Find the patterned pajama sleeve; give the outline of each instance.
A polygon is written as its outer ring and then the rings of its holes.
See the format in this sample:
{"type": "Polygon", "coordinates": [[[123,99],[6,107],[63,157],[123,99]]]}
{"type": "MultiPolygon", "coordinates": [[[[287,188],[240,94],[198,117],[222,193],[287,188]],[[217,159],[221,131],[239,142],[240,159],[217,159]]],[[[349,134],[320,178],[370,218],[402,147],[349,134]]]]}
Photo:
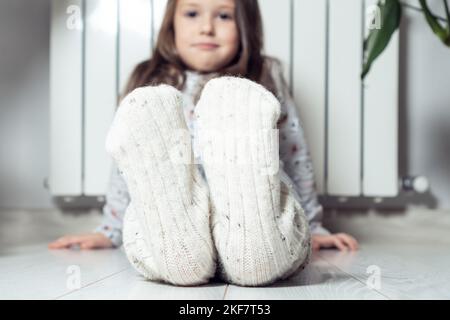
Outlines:
{"type": "Polygon", "coordinates": [[[122,244],[122,231],[124,215],[130,201],[130,197],[125,180],[120,174],[118,169],[114,164],[111,172],[110,179],[106,196],[106,201],[103,207],[103,215],[101,224],[93,232],[98,232],[103,234],[110,239],[115,247],[120,247],[122,244]]]}
{"type": "Polygon", "coordinates": [[[272,75],[275,82],[279,100],[281,105],[281,113],[278,121],[278,125],[280,141],[279,145],[281,165],[287,175],[293,183],[293,187],[299,196],[301,204],[309,221],[311,234],[329,235],[331,233],[322,226],[323,208],[318,201],[315,185],[314,175],[312,162],[302,123],[297,113],[295,103],[284,77],[282,65],[278,60],[273,60],[272,69],[272,75]]]}

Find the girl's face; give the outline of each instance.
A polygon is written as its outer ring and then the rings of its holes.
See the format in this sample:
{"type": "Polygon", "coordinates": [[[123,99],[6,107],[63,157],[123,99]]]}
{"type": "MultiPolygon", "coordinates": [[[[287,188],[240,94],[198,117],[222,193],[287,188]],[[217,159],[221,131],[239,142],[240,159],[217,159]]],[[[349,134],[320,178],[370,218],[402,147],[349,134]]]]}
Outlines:
{"type": "Polygon", "coordinates": [[[175,39],[175,43],[179,56],[187,66],[191,69],[203,72],[212,72],[226,66],[233,60],[237,53],[239,48],[239,34],[235,18],[235,0],[178,0],[176,7],[174,21],[175,39]]]}

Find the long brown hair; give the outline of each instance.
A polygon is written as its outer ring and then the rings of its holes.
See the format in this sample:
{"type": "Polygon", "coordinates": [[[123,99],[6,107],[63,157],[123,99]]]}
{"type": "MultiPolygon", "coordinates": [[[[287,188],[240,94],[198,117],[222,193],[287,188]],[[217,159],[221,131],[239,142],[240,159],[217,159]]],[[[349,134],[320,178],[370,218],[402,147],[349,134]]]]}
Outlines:
{"type": "MultiPolygon", "coordinates": [[[[228,66],[214,73],[210,73],[211,77],[227,75],[244,77],[259,83],[275,94],[275,85],[270,73],[269,59],[274,59],[262,55],[263,43],[263,27],[259,5],[257,0],[237,0],[235,10],[236,22],[240,38],[240,43],[238,53],[228,66]]],[[[168,0],[165,13],[156,44],[151,58],[140,63],[136,66],[129,79],[121,98],[136,88],[149,85],[168,84],[182,90],[185,84],[186,76],[184,72],[187,68],[178,55],[175,44],[174,19],[177,0],[168,0]]],[[[205,82],[198,87],[194,100],[198,100],[200,92],[205,82]]]]}

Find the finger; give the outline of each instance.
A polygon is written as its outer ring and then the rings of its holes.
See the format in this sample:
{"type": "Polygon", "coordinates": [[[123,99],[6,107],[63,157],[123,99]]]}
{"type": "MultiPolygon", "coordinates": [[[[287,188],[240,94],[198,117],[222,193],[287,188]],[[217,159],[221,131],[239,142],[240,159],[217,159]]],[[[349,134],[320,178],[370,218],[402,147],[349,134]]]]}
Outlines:
{"type": "Polygon", "coordinates": [[[319,250],[323,248],[327,248],[334,247],[334,244],[333,239],[329,238],[322,238],[318,239],[314,239],[312,242],[313,251],[314,250],[319,250]]]}
{"type": "Polygon", "coordinates": [[[82,241],[83,243],[83,238],[78,236],[69,236],[62,239],[58,242],[64,247],[70,248],[68,247],[75,245],[79,245],[82,241]]]}
{"type": "Polygon", "coordinates": [[[55,241],[56,242],[49,243],[48,246],[49,249],[59,249],[64,248],[64,245],[55,241]]]}
{"type": "Polygon", "coordinates": [[[47,246],[50,248],[55,249],[66,248],[70,244],[69,237],[65,236],[65,237],[58,238],[58,239],[52,242],[47,246]]]}
{"type": "Polygon", "coordinates": [[[354,240],[352,237],[347,234],[344,233],[340,233],[336,235],[343,243],[345,245],[351,249],[349,250],[353,250],[352,251],[356,250],[355,238],[354,240]]]}
{"type": "Polygon", "coordinates": [[[359,243],[355,238],[355,242],[356,250],[359,250],[359,243]]]}
{"type": "Polygon", "coordinates": [[[95,241],[89,240],[91,241],[86,241],[81,243],[80,245],[80,249],[92,249],[96,248],[96,244],[95,241]]]}
{"type": "Polygon", "coordinates": [[[353,251],[357,249],[357,243],[355,239],[351,236],[347,234],[343,233],[339,234],[338,233],[338,237],[342,239],[347,246],[353,251]]]}
{"type": "Polygon", "coordinates": [[[349,241],[351,241],[352,247],[352,248],[354,251],[358,250],[358,244],[357,240],[350,236],[349,237],[349,241]]]}
{"type": "Polygon", "coordinates": [[[355,248],[355,250],[358,250],[359,249],[359,245],[358,240],[355,240],[357,239],[353,237],[349,235],[348,235],[354,244],[355,248]]]}
{"type": "Polygon", "coordinates": [[[332,238],[334,239],[333,241],[334,245],[340,250],[343,251],[347,251],[347,247],[343,244],[341,239],[337,237],[332,238]]]}

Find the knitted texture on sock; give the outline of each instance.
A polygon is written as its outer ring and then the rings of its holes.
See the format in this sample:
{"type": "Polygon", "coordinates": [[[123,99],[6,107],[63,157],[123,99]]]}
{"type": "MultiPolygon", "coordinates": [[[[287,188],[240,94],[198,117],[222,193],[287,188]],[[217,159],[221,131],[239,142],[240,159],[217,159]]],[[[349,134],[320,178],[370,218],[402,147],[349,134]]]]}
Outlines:
{"type": "Polygon", "coordinates": [[[246,79],[231,77],[221,77],[208,82],[204,88],[195,112],[199,135],[199,142],[203,164],[210,191],[212,210],[212,228],[213,238],[218,252],[220,275],[227,281],[235,284],[248,286],[265,285],[289,276],[306,265],[311,254],[310,237],[308,223],[300,204],[294,198],[290,187],[280,181],[279,166],[278,139],[276,125],[280,112],[280,105],[277,99],[261,85],[246,79]]]}
{"type": "Polygon", "coordinates": [[[201,176],[195,164],[179,161],[174,156],[180,154],[182,158],[191,160],[193,156],[188,131],[181,107],[181,92],[167,84],[154,87],[150,86],[136,89],[125,97],[118,109],[107,136],[105,147],[117,164],[123,175],[129,190],[131,201],[124,218],[124,247],[128,258],[133,266],[148,279],[162,281],[178,285],[192,285],[206,283],[214,275],[216,254],[210,231],[209,197],[207,185],[201,176]]]}

